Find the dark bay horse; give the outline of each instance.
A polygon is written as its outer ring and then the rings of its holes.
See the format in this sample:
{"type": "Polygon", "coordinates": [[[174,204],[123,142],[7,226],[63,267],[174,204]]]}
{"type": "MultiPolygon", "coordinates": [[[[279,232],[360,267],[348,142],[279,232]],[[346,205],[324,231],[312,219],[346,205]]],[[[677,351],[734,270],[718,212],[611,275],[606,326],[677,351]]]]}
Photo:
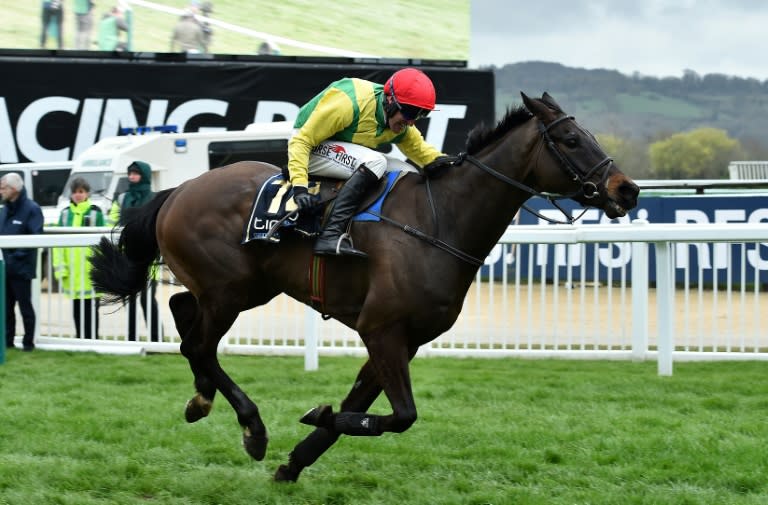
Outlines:
{"type": "MultiPolygon", "coordinates": [[[[434,180],[410,173],[398,183],[382,207],[384,222],[352,224],[355,246],[369,254],[369,258],[329,257],[325,265],[325,313],[358,332],[369,355],[337,413],[327,404],[310,410],[300,421],[317,427],[293,450],[274,475],[277,481],[293,481],[342,435],[377,436],[385,432],[404,432],[418,419],[409,374],[409,363],[420,346],[431,341],[454,325],[478,267],[528,198],[535,194],[552,199],[569,197],[584,205],[603,209],[610,218],[622,216],[636,206],[639,189],[605,154],[593,136],[568,116],[546,92],[539,100],[522,95],[524,105],[511,111],[493,128],[477,128],[468,135],[466,154],[434,180]],[[383,390],[391,405],[391,413],[383,415],[366,412],[383,390]]],[[[188,291],[173,295],[169,304],[182,341],[180,351],[189,361],[197,391],[184,410],[188,423],[207,417],[218,389],[237,413],[246,452],[259,461],[265,456],[268,435],[256,405],[222,369],[217,358],[217,344],[242,311],[265,304],[281,292],[310,305],[309,270],[313,260],[311,241],[286,232],[279,244],[260,242],[239,244],[256,190],[279,168],[261,162],[242,162],[206,173],[158,196],[129,219],[116,245],[105,239],[95,248],[93,278],[98,290],[122,302],[146,285],[151,264],[159,255],[188,291]]]]}

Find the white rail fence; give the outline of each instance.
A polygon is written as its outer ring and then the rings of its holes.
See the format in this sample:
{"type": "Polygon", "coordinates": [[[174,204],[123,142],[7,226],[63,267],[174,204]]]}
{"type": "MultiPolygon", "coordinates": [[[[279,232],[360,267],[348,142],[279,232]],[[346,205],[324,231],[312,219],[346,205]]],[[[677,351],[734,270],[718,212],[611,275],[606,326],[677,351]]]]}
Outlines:
{"type": "MultiPolygon", "coordinates": [[[[452,329],[420,350],[421,355],[497,357],[560,357],[572,359],[656,359],[660,375],[671,375],[674,360],[768,360],[768,337],[764,314],[768,309],[764,278],[768,265],[768,224],[649,224],[638,220],[631,224],[559,226],[511,226],[498,243],[503,265],[477,277],[468,294],[462,314],[452,329]],[[706,251],[726,274],[726,282],[701,283],[703,266],[690,273],[687,263],[678,265],[676,259],[690,247],[706,251]],[[594,275],[589,275],[586,258],[618,254],[626,257],[619,268],[608,268],[606,280],[585,282],[578,279],[597,278],[598,261],[591,261],[594,275]],[[564,269],[547,265],[548,247],[566,251],[564,269]],[[651,257],[655,259],[655,285],[649,282],[651,257]],[[676,284],[674,274],[683,270],[685,282],[676,284]],[[740,259],[738,268],[730,267],[734,255],[740,259]]],[[[319,314],[282,294],[268,305],[243,313],[220,343],[220,353],[304,355],[306,369],[317,368],[319,355],[362,355],[366,352],[356,333],[334,321],[322,321],[319,314]]],[[[164,333],[161,342],[150,342],[140,306],[136,312],[139,335],[136,342],[126,341],[127,309],[111,306],[101,307],[99,341],[75,339],[71,303],[54,285],[50,261],[43,261],[42,274],[33,287],[38,323],[37,342],[40,348],[121,352],[177,352],[180,339],[168,309],[167,298],[185,288],[174,284],[171,273],[163,270],[156,294],[164,333]]],[[[46,251],[55,246],[86,246],[97,243],[104,233],[60,234],[0,237],[0,247],[36,247],[46,251]]],[[[21,335],[21,322],[17,316],[17,335],[21,335]]]]}

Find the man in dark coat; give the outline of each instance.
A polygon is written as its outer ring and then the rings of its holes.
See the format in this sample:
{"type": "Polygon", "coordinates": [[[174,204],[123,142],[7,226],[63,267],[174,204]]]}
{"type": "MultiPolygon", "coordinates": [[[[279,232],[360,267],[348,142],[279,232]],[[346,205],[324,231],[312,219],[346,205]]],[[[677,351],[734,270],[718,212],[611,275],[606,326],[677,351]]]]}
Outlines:
{"type": "MultiPolygon", "coordinates": [[[[31,280],[36,277],[37,250],[32,248],[6,248],[2,250],[5,265],[6,281],[5,293],[6,301],[6,326],[5,330],[6,340],[6,348],[14,347],[15,328],[16,324],[14,307],[18,303],[24,326],[23,351],[34,351],[34,341],[36,318],[31,299],[31,280]]],[[[22,177],[12,171],[0,178],[0,196],[5,204],[0,211],[0,235],[43,234],[43,213],[38,204],[28,198],[22,177]]]]}

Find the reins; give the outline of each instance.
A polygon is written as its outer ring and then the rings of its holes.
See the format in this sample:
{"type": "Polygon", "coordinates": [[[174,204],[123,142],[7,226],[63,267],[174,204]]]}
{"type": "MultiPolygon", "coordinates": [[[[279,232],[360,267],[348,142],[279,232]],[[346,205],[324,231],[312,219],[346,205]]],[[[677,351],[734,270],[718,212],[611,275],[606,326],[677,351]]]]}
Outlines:
{"type": "MultiPolygon", "coordinates": [[[[550,129],[564,120],[575,119],[571,116],[563,115],[546,126],[539,120],[538,127],[544,143],[563,169],[577,182],[581,182],[581,188],[567,194],[550,193],[538,191],[518,181],[511,178],[487,165],[475,157],[464,152],[459,154],[449,164],[454,165],[459,165],[466,161],[479,168],[495,178],[533,196],[541,197],[547,200],[564,215],[565,221],[560,221],[543,215],[525,204],[520,207],[537,217],[552,224],[573,224],[583,216],[587,209],[585,209],[576,217],[570,216],[557,201],[572,198],[582,192],[586,198],[592,198],[598,195],[598,186],[589,180],[597,171],[613,163],[613,158],[607,156],[591,168],[585,172],[581,173],[559,149],[549,134],[550,129]]],[[[479,267],[483,265],[484,261],[466,253],[455,247],[414,227],[404,224],[375,212],[368,210],[367,212],[413,236],[455,256],[463,261],[479,267]]],[[[429,178],[425,178],[425,189],[435,225],[435,234],[439,236],[439,227],[436,210],[429,182],[429,178]]],[[[607,178],[608,170],[604,170],[599,184],[603,184],[607,178]]]]}

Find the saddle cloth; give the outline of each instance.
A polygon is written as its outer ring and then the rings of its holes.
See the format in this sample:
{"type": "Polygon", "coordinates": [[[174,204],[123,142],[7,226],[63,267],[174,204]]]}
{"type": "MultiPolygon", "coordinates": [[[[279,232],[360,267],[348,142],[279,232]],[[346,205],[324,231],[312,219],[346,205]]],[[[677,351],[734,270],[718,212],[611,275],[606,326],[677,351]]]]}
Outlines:
{"type": "MultiPolygon", "coordinates": [[[[241,245],[256,240],[279,242],[281,231],[290,230],[306,237],[314,237],[320,234],[325,207],[337,194],[344,181],[325,178],[311,178],[308,187],[309,194],[318,205],[310,209],[306,209],[287,219],[270,235],[270,231],[284,217],[296,209],[293,199],[293,188],[283,174],[276,174],[268,179],[257,191],[243,234],[241,245]]],[[[358,214],[353,217],[354,221],[380,221],[379,217],[368,212],[380,213],[383,202],[396,183],[408,171],[391,171],[382,178],[379,188],[365,199],[358,214]]]]}

